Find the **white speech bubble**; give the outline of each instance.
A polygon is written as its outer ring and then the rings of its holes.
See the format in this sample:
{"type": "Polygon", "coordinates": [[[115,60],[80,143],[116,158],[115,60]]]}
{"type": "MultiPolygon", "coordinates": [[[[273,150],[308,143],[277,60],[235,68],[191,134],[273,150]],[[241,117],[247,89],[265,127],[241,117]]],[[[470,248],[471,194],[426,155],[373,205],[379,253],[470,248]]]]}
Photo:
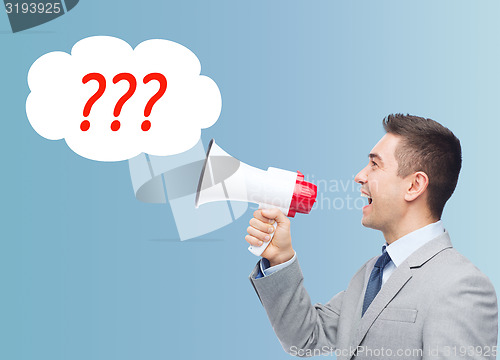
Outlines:
{"type": "Polygon", "coordinates": [[[177,154],[189,150],[199,141],[202,129],[212,126],[218,120],[222,104],[220,92],[215,82],[208,77],[200,75],[201,65],[195,54],[185,47],[172,41],[157,39],[142,42],[134,49],[126,42],[115,37],[97,36],[83,39],[74,45],[70,54],[63,52],[52,52],[44,55],[34,62],[28,73],[28,84],[31,91],[26,101],[26,110],[29,121],[36,132],[43,137],[52,140],[64,139],[73,151],[86,158],[99,161],[119,161],[129,159],[141,153],[162,156],[177,154]],[[113,83],[115,76],[124,73],[131,73],[137,82],[135,93],[123,104],[119,116],[113,115],[117,103],[130,87],[126,80],[113,83]],[[99,88],[98,80],[90,80],[84,84],[83,79],[89,73],[101,73],[106,81],[106,89],[100,98],[95,101],[88,116],[84,116],[85,105],[99,88]],[[145,84],[144,78],[153,73],[162,74],[168,82],[165,92],[152,107],[150,116],[146,117],[144,113],[147,102],[160,90],[160,82],[154,79],[145,84]],[[146,119],[150,122],[150,128],[145,132],[141,126],[146,119]],[[119,129],[113,132],[111,124],[119,120],[119,129]],[[87,120],[88,129],[83,132],[81,124],[87,120]]]}

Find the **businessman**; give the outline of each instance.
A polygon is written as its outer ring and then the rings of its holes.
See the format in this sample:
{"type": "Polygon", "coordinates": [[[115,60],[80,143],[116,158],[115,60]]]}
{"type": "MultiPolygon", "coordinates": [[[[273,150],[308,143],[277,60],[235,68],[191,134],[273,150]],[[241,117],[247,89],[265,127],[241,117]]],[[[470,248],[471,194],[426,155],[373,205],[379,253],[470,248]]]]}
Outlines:
{"type": "Polygon", "coordinates": [[[450,130],[433,120],[415,116],[396,114],[384,118],[383,125],[386,133],[370,152],[368,164],[354,178],[361,186],[361,193],[369,202],[362,210],[362,225],[381,231],[385,239],[382,253],[367,261],[352,278],[346,290],[337,294],[326,304],[312,304],[303,283],[303,277],[296,254],[292,246],[289,220],[277,209],[257,210],[250,222],[245,240],[252,245],[257,246],[268,240],[276,220],[277,226],[272,241],[250,275],[250,279],[266,311],[274,330],[286,352],[298,356],[335,355],[340,359],[496,359],[497,325],[497,298],[491,282],[472,263],[453,248],[449,234],[440,220],[445,204],[455,189],[461,167],[461,147],[459,141],[450,130]]]}

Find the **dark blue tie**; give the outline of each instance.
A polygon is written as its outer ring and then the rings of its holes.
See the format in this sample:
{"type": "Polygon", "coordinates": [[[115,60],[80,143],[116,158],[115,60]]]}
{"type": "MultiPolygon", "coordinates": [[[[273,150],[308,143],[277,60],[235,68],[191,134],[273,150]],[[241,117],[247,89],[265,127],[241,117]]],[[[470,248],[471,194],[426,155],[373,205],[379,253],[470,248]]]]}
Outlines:
{"type": "Polygon", "coordinates": [[[382,255],[378,258],[372,271],[370,276],[365,294],[363,306],[362,311],[362,317],[377,294],[380,290],[382,285],[383,269],[391,260],[389,255],[386,250],[385,244],[382,249],[382,255]]]}

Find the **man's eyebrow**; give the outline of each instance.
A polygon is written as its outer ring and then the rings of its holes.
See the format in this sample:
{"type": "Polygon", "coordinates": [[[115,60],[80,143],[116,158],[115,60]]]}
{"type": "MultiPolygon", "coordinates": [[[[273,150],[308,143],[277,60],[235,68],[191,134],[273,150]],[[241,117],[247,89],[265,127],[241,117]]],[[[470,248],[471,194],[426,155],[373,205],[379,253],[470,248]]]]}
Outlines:
{"type": "Polygon", "coordinates": [[[379,161],[383,163],[383,161],[381,157],[379,157],[381,156],[375,153],[371,153],[367,156],[371,159],[374,159],[375,158],[379,160],[379,161]]]}

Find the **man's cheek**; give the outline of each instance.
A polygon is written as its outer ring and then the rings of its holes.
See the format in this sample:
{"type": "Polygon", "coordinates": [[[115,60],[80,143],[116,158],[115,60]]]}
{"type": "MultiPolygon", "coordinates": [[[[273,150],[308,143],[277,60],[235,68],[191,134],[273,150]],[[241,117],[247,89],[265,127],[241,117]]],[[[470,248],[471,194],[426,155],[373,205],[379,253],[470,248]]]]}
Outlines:
{"type": "Polygon", "coordinates": [[[375,178],[376,179],[370,179],[369,184],[369,190],[372,195],[372,196],[379,193],[380,187],[380,182],[379,180],[375,178]]]}

